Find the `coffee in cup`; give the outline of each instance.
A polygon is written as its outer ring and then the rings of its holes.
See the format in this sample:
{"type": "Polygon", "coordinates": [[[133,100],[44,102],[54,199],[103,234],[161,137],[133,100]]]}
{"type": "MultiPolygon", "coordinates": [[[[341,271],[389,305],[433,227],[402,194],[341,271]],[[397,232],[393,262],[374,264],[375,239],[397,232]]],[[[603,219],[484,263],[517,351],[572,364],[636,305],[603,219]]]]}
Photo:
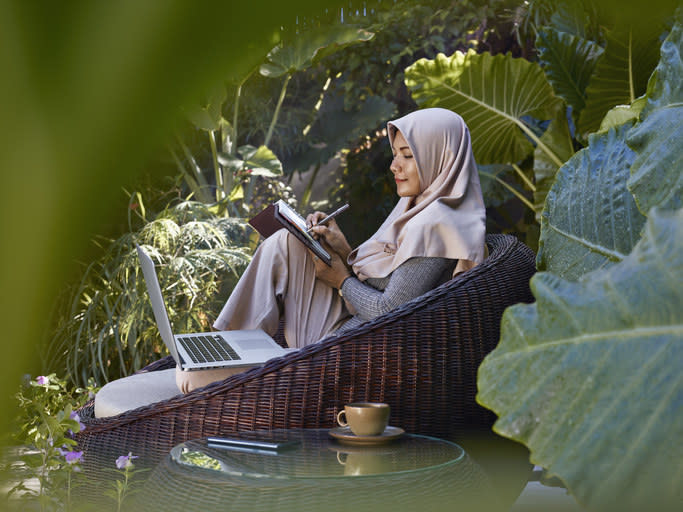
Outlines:
{"type": "Polygon", "coordinates": [[[385,403],[361,402],[356,402],[345,405],[343,410],[339,411],[337,415],[337,421],[341,427],[349,427],[353,433],[358,436],[373,436],[382,434],[385,430],[388,424],[390,412],[390,406],[385,403]]]}

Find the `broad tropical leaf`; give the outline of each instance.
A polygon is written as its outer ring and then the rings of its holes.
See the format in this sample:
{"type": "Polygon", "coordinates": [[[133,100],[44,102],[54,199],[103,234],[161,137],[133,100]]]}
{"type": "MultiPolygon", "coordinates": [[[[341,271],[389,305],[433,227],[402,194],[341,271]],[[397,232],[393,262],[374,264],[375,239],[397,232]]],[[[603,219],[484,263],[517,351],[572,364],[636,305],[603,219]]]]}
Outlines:
{"type": "Polygon", "coordinates": [[[598,133],[609,131],[610,128],[615,128],[621,125],[628,123],[631,125],[637,120],[646,102],[644,97],[640,97],[634,101],[631,105],[617,105],[607,112],[601,123],[598,133]]]}
{"type": "Polygon", "coordinates": [[[536,47],[539,53],[539,61],[549,81],[552,85],[556,95],[564,99],[571,108],[575,120],[585,105],[585,91],[598,59],[603,54],[603,49],[596,43],[567,33],[561,32],[549,27],[539,29],[536,41],[536,47]]]}
{"type": "Polygon", "coordinates": [[[640,231],[645,221],[626,185],[635,154],[624,142],[625,133],[630,127],[625,125],[601,135],[592,135],[589,139],[589,146],[578,152],[561,168],[547,197],[541,220],[541,233],[537,263],[539,270],[547,270],[567,279],[573,280],[590,271],[622,260],[632,249],[640,237],[640,231]]]}
{"type": "MultiPolygon", "coordinates": [[[[537,138],[523,121],[524,116],[528,116],[543,120],[551,119],[561,104],[561,100],[554,96],[552,89],[539,65],[523,59],[501,54],[493,56],[488,53],[478,54],[471,49],[468,53],[456,52],[449,57],[439,53],[433,60],[420,59],[405,70],[405,81],[419,107],[440,107],[452,110],[460,114],[468,125],[471,133],[473,149],[478,162],[482,164],[501,163],[516,163],[527,157],[534,150],[529,138],[538,142],[537,138]]],[[[555,157],[558,164],[562,161],[555,157]]]]}
{"type": "Polygon", "coordinates": [[[321,58],[347,46],[371,40],[374,36],[374,33],[349,25],[341,25],[333,27],[326,27],[303,32],[295,37],[290,43],[273,48],[267,57],[268,62],[261,66],[260,73],[265,76],[277,77],[303,70],[321,58]]]}
{"type": "Polygon", "coordinates": [[[592,17],[595,17],[586,12],[583,2],[559,0],[552,3],[553,13],[550,19],[550,23],[553,29],[585,39],[591,39],[589,32],[592,17]]]}
{"type": "Polygon", "coordinates": [[[540,273],[530,281],[536,304],[514,306],[505,311],[502,323],[502,337],[499,346],[487,356],[479,370],[477,400],[500,416],[493,429],[504,436],[523,442],[531,451],[531,461],[559,477],[587,510],[679,510],[683,455],[680,441],[683,437],[683,329],[681,309],[683,302],[683,212],[651,211],[642,239],[627,258],[606,270],[596,270],[574,284],[548,273],[540,273]]]}
{"type": "Polygon", "coordinates": [[[217,83],[213,88],[198,104],[184,109],[185,115],[198,129],[202,130],[211,131],[219,129],[222,118],[222,107],[227,97],[227,90],[223,83],[217,83]]]}
{"type": "Polygon", "coordinates": [[[632,167],[628,187],[634,195],[641,211],[647,211],[654,206],[678,210],[683,204],[683,118],[683,25],[679,19],[661,48],[661,60],[648,85],[647,103],[641,115],[642,122],[634,127],[628,134],[627,143],[638,154],[632,167]]]}
{"type": "MultiPolygon", "coordinates": [[[[535,180],[534,205],[537,221],[541,223],[541,215],[547,195],[555,179],[556,174],[560,167],[553,159],[549,158],[548,153],[537,147],[534,153],[534,174],[535,180]]],[[[560,109],[540,139],[562,162],[566,162],[574,153],[574,148],[567,117],[564,111],[560,109]]]]}
{"type": "Polygon", "coordinates": [[[257,148],[249,145],[246,145],[239,148],[239,152],[245,160],[245,166],[250,169],[252,175],[258,175],[268,177],[274,177],[282,175],[282,164],[274,153],[264,145],[257,148]]]}
{"type": "Polygon", "coordinates": [[[658,61],[659,41],[660,29],[644,31],[631,27],[617,32],[608,33],[605,51],[598,61],[594,73],[586,90],[586,104],[580,115],[578,123],[578,133],[583,137],[598,130],[603,118],[611,108],[617,105],[629,105],[638,97],[645,94],[648,80],[658,61]]]}

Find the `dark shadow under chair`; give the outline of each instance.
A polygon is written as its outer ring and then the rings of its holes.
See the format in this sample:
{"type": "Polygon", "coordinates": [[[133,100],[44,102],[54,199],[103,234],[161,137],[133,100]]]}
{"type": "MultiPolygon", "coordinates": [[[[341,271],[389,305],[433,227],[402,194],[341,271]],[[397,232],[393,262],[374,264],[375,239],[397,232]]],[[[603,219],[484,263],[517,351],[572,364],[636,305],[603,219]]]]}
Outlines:
{"type": "MultiPolygon", "coordinates": [[[[95,419],[93,401],[79,411],[86,428],[75,436],[86,461],[91,453],[94,459],[112,458],[132,452],[148,465],[155,465],[177,444],[188,440],[240,431],[292,428],[330,428],[334,426],[336,413],[346,403],[357,401],[389,402],[392,411],[390,423],[407,431],[461,442],[471,432],[489,432],[496,415],[477,404],[475,399],[477,370],[483,359],[499,342],[502,312],[513,304],[534,301],[528,283],[535,270],[535,255],[529,248],[510,235],[487,235],[490,256],[480,265],[401,307],[349,331],[327,337],[317,343],[269,362],[265,365],[183,395],[107,418],[95,419]]],[[[147,366],[142,371],[153,371],[174,367],[174,361],[168,357],[147,366]]]]}

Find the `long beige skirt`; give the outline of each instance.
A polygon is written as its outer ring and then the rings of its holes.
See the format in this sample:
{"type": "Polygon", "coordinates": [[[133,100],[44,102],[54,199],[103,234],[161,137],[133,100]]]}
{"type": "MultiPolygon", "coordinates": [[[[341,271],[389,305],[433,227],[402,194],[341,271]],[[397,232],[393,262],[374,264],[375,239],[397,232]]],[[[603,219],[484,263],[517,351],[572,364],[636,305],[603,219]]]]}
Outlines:
{"type": "MultiPolygon", "coordinates": [[[[277,332],[280,318],[284,318],[284,334],[289,347],[300,348],[319,340],[342,325],[351,315],[335,289],[316,279],[312,255],[303,244],[283,228],[265,240],[256,251],[252,260],[233,291],[213,326],[218,330],[231,330],[260,328],[272,336],[277,332]]],[[[184,393],[245,370],[245,368],[192,371],[176,371],[176,381],[179,388],[184,393]]]]}

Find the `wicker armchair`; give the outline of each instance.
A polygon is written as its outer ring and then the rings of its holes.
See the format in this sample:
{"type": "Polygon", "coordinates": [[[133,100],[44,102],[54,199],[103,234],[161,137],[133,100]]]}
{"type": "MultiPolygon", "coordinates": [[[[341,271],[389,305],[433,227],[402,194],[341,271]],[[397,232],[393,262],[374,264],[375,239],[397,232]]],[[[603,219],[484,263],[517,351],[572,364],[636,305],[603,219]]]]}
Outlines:
{"type": "MultiPolygon", "coordinates": [[[[239,431],[288,428],[328,428],[334,426],[336,412],[346,403],[354,401],[381,401],[392,405],[391,424],[411,432],[457,440],[460,435],[472,429],[489,429],[495,417],[475,402],[477,369],[485,355],[498,344],[502,312],[511,304],[533,301],[528,282],[535,270],[533,251],[510,235],[489,235],[486,239],[491,253],[484,263],[389,313],[342,334],[329,336],[317,343],[256,368],[181,396],[106,418],[96,419],[92,401],[79,411],[86,428],[75,436],[81,450],[110,458],[130,451],[155,464],[176,444],[190,439],[239,431]]],[[[173,360],[165,357],[140,371],[152,371],[173,367],[173,360]]]]}

